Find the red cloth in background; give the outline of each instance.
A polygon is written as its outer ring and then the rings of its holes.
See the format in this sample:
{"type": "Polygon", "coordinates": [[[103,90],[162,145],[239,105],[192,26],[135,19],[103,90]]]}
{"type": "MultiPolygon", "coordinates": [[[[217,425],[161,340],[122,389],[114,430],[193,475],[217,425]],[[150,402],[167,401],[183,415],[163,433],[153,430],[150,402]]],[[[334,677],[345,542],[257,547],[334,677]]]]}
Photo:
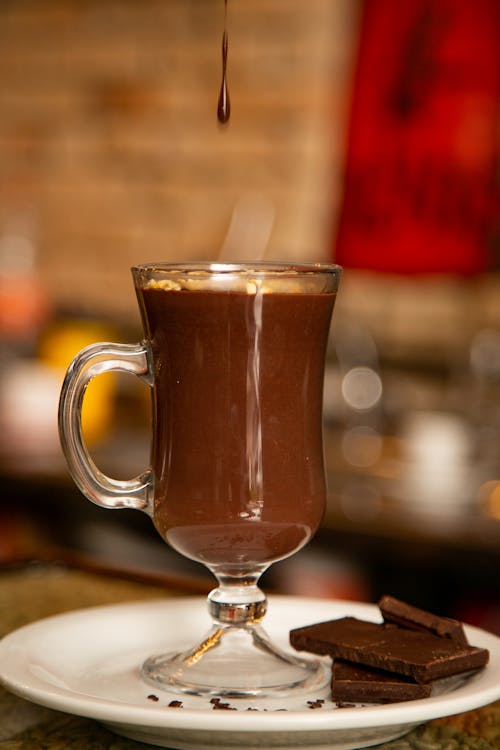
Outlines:
{"type": "Polygon", "coordinates": [[[473,274],[496,266],[495,253],[500,255],[499,186],[500,0],[366,0],[354,83],[345,178],[345,192],[334,256],[342,266],[398,273],[448,273],[473,274]]]}

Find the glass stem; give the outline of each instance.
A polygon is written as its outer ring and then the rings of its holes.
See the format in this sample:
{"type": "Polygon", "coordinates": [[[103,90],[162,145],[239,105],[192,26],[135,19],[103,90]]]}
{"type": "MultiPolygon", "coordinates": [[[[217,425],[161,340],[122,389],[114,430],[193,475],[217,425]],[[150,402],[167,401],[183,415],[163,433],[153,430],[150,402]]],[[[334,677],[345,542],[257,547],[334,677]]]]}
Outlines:
{"type": "Polygon", "coordinates": [[[222,575],[215,573],[220,585],[209,593],[208,600],[209,613],[214,621],[222,625],[232,625],[242,627],[249,626],[261,622],[267,612],[267,600],[264,593],[257,584],[262,571],[242,578],[222,575]]]}

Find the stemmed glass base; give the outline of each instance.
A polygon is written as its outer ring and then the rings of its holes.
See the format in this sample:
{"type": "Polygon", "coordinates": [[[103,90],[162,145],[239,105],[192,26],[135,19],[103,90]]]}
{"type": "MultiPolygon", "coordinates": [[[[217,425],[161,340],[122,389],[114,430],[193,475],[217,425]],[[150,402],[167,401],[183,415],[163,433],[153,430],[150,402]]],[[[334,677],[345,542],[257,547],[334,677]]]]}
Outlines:
{"type": "Polygon", "coordinates": [[[264,594],[256,585],[238,586],[222,586],[209,594],[209,611],[215,623],[205,637],[196,647],[180,652],[154,656],[147,659],[142,668],[142,678],[156,688],[184,694],[234,697],[281,697],[319,690],[326,685],[328,678],[326,666],[319,660],[302,659],[282,649],[271,641],[261,624],[267,608],[267,601],[264,594]]]}

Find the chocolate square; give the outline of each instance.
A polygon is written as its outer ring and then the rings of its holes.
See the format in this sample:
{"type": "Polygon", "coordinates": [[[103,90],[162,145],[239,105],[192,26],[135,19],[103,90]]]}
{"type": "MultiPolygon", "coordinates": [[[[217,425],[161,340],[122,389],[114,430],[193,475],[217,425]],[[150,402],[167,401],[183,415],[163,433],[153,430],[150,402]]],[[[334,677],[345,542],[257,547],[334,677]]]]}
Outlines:
{"type": "Polygon", "coordinates": [[[429,697],[431,693],[431,686],[417,683],[411,678],[366,666],[345,661],[335,658],[332,670],[332,700],[337,701],[372,702],[381,702],[379,703],[405,701],[429,697]]]}
{"type": "Polygon", "coordinates": [[[378,605],[385,622],[393,623],[405,627],[426,632],[442,637],[446,637],[461,645],[469,645],[461,622],[450,618],[438,616],[424,610],[408,604],[391,596],[385,595],[379,600],[378,605]]]}
{"type": "Polygon", "coordinates": [[[417,682],[426,683],[436,679],[480,668],[486,665],[489,656],[487,650],[458,644],[448,638],[444,638],[428,633],[405,629],[394,625],[364,621],[351,617],[346,617],[296,629],[290,632],[290,643],[297,649],[338,658],[413,677],[417,682]]]}

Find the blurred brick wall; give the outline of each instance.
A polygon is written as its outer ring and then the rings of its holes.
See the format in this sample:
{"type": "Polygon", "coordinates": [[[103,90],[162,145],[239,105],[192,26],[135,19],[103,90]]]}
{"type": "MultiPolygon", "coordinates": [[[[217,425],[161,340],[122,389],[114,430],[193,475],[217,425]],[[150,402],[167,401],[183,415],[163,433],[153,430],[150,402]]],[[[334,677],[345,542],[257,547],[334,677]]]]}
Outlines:
{"type": "Polygon", "coordinates": [[[224,0],[14,0],[0,4],[0,232],[11,217],[30,210],[35,217],[40,269],[58,306],[91,308],[121,315],[136,307],[129,277],[129,265],[150,260],[200,259],[216,256],[225,236],[236,201],[250,191],[274,203],[275,222],[265,257],[316,260],[328,258],[331,223],[335,220],[347,106],[346,84],[350,75],[360,8],[354,0],[228,0],[229,59],[228,72],[233,116],[228,127],[220,129],[215,118],[221,71],[221,40],[224,12],[224,0]]]}

